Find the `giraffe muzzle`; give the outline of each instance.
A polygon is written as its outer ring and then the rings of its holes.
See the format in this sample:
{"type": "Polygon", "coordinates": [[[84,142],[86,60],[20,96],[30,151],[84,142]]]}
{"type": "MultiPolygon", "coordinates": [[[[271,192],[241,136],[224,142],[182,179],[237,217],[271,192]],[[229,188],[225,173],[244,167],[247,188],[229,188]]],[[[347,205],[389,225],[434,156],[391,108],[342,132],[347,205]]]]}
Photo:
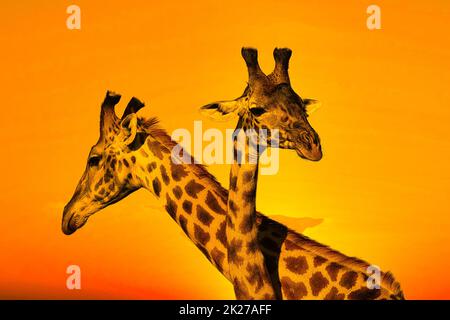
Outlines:
{"type": "Polygon", "coordinates": [[[323,155],[320,144],[313,144],[309,150],[305,148],[297,149],[296,148],[297,153],[301,158],[312,161],[317,161],[321,160],[323,155]]]}
{"type": "Polygon", "coordinates": [[[72,214],[68,219],[66,223],[63,219],[63,221],[62,230],[64,234],[69,235],[73,234],[76,231],[83,226],[87,222],[88,218],[88,216],[83,216],[76,214],[72,214]]]}
{"type": "Polygon", "coordinates": [[[75,217],[75,214],[71,212],[72,213],[67,213],[66,210],[64,210],[62,224],[62,230],[65,235],[70,235],[74,233],[77,229],[77,228],[74,217],[75,217]]]}
{"type": "Polygon", "coordinates": [[[62,230],[64,234],[69,235],[73,234],[77,230],[83,226],[87,221],[88,217],[91,216],[87,212],[85,204],[84,204],[81,211],[78,205],[72,201],[65,206],[63,213],[62,224],[62,230]]]}

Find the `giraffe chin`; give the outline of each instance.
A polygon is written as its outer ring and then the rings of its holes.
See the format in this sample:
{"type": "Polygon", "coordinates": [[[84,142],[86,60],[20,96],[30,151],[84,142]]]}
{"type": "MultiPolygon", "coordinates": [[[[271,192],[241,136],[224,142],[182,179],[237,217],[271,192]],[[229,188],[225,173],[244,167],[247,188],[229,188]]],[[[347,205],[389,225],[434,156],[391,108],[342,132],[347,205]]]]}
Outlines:
{"type": "Polygon", "coordinates": [[[70,235],[72,234],[80,228],[86,223],[88,219],[86,218],[80,219],[80,216],[72,215],[72,216],[68,221],[67,223],[63,224],[62,229],[62,230],[65,235],[70,235]]]}
{"type": "Polygon", "coordinates": [[[309,160],[312,161],[320,161],[322,158],[322,152],[320,147],[318,148],[314,148],[314,146],[311,150],[311,151],[302,150],[300,149],[296,149],[297,154],[303,159],[309,160]]]}

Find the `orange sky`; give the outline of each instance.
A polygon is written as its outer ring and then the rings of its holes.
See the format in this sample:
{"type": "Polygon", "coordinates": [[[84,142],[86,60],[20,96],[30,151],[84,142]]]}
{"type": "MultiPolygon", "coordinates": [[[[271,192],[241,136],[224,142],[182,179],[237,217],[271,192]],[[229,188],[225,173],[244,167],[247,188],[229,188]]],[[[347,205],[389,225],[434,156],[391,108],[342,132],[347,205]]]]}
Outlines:
{"type": "MultiPolygon", "coordinates": [[[[262,68],[268,73],[273,66],[272,51],[275,46],[289,46],[293,51],[290,73],[293,87],[302,96],[321,100],[324,106],[309,119],[323,141],[324,159],[316,164],[301,160],[293,153],[282,149],[279,175],[259,178],[257,208],[266,214],[300,218],[324,219],[321,223],[304,231],[307,235],[349,255],[357,256],[392,271],[401,283],[407,298],[428,299],[450,299],[450,212],[448,203],[450,140],[449,75],[450,53],[447,34],[450,9],[449,1],[408,1],[407,6],[398,1],[312,1],[147,1],[45,1],[3,2],[0,35],[3,48],[0,52],[3,117],[0,136],[2,148],[1,220],[0,247],[0,298],[141,298],[212,299],[233,298],[232,288],[160,208],[149,193],[141,191],[93,216],[86,226],[69,238],[60,231],[62,211],[82,173],[90,146],[97,140],[100,103],[107,88],[122,93],[125,100],[134,95],[148,103],[143,115],[157,115],[169,132],[177,128],[193,128],[193,120],[205,120],[203,128],[218,127],[217,123],[206,120],[196,110],[210,101],[237,97],[244,88],[247,73],[240,55],[241,46],[249,45],[259,48],[262,68]],[[80,265],[82,272],[82,291],[70,291],[65,288],[65,269],[70,264],[80,265]],[[370,31],[365,27],[366,7],[374,2],[382,9],[382,30],[370,31]],[[81,6],[82,30],[72,32],[65,27],[66,7],[73,3],[81,6]]],[[[229,165],[214,165],[209,168],[227,187],[229,165]]],[[[235,123],[223,123],[218,128],[234,128],[235,123]]]]}

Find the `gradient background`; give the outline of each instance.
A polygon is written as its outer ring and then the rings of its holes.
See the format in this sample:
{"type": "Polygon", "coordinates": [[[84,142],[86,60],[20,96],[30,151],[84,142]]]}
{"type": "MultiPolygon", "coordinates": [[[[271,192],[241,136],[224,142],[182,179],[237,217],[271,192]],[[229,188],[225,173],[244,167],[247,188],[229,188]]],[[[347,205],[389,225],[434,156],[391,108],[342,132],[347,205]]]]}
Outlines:
{"type": "MultiPolygon", "coordinates": [[[[273,66],[272,51],[275,46],[287,46],[293,49],[290,72],[294,89],[302,96],[321,100],[324,106],[309,119],[323,140],[324,158],[319,164],[301,160],[292,152],[282,150],[279,175],[260,177],[257,204],[265,214],[288,217],[309,236],[349,255],[360,257],[393,272],[402,285],[408,299],[450,299],[450,212],[449,208],[450,58],[448,27],[450,4],[447,0],[419,1],[309,1],[96,1],[39,1],[1,2],[0,67],[2,105],[3,115],[0,128],[1,147],[0,298],[87,298],[212,299],[233,298],[232,287],[210,264],[147,192],[141,191],[93,216],[86,226],[70,237],[64,236],[60,228],[63,206],[70,198],[84,168],[89,148],[97,140],[100,104],[107,88],[122,93],[124,102],[134,95],[148,103],[142,115],[157,115],[169,133],[176,128],[192,128],[194,119],[205,120],[197,111],[198,107],[214,100],[235,98],[244,88],[247,74],[239,50],[244,44],[259,48],[262,68],[269,73],[273,66]],[[366,7],[374,2],[382,9],[382,30],[370,31],[366,28],[366,7]],[[66,290],[66,266],[78,264],[82,271],[82,291],[66,290]],[[66,28],[66,7],[73,3],[81,7],[82,29],[74,32],[66,28]]],[[[209,168],[227,188],[228,184],[228,165],[217,165],[209,168]]],[[[235,122],[219,124],[220,129],[234,128],[235,122]]],[[[215,122],[205,121],[204,128],[219,126],[215,122]]]]}

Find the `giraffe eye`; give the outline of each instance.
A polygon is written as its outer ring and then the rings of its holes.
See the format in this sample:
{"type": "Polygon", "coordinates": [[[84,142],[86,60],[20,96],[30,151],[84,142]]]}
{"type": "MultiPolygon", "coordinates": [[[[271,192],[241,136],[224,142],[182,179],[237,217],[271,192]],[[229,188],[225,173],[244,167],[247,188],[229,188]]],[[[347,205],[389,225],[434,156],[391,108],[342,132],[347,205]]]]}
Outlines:
{"type": "Polygon", "coordinates": [[[293,124],[293,128],[297,129],[301,129],[303,126],[301,122],[296,122],[293,124]]]}
{"type": "Polygon", "coordinates": [[[251,108],[250,111],[254,116],[258,117],[265,113],[267,111],[264,108],[260,107],[254,107],[256,108],[251,108]]]}
{"type": "Polygon", "coordinates": [[[91,167],[95,167],[98,166],[101,159],[101,156],[100,156],[94,155],[96,156],[91,156],[88,161],[88,165],[91,167]]]}

